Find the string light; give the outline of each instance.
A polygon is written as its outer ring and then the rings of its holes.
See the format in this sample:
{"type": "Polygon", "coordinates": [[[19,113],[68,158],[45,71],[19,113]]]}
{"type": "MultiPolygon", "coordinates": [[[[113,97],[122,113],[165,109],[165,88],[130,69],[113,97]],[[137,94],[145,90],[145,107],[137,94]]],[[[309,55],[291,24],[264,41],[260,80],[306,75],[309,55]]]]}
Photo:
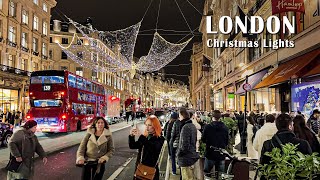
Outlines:
{"type": "Polygon", "coordinates": [[[177,55],[181,53],[181,52],[185,47],[191,40],[191,38],[185,42],[180,44],[174,44],[167,41],[156,32],[154,35],[153,41],[150,49],[147,55],[140,58],[137,64],[137,69],[144,72],[151,72],[160,70],[162,68],[172,61],[177,55]]]}
{"type": "Polygon", "coordinates": [[[65,47],[58,43],[58,44],[67,55],[70,58],[82,66],[89,68],[95,71],[103,72],[110,71],[114,72],[119,71],[129,71],[132,79],[137,71],[148,72],[158,71],[172,61],[185,47],[191,40],[191,38],[184,43],[176,44],[168,42],[156,32],[154,35],[153,41],[150,49],[147,55],[140,58],[137,64],[133,61],[132,62],[136,39],[142,22],[140,22],[127,28],[115,31],[101,31],[95,30],[91,27],[84,26],[68,18],[70,23],[84,36],[80,39],[75,32],[72,43],[66,47],[65,47]],[[83,41],[89,42],[87,44],[83,41]]]}

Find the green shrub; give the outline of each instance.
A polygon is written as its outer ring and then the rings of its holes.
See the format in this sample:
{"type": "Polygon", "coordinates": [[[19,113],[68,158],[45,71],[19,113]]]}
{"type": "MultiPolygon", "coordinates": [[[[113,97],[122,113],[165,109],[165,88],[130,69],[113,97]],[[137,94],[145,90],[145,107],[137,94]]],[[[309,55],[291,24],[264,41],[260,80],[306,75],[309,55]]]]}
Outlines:
{"type": "Polygon", "coordinates": [[[320,173],[320,158],[316,152],[310,155],[305,155],[296,150],[298,145],[294,145],[289,143],[282,146],[283,153],[279,148],[273,148],[272,152],[267,152],[264,154],[272,159],[270,164],[259,165],[259,174],[263,176],[267,179],[289,180],[296,179],[307,179],[312,180],[316,174],[320,173]]]}

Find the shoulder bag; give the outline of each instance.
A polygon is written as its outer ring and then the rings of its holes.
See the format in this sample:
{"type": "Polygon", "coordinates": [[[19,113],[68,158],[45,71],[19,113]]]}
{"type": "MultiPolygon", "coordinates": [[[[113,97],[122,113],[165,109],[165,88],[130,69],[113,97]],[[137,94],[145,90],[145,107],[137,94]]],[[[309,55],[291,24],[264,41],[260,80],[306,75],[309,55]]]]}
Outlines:
{"type": "Polygon", "coordinates": [[[158,165],[160,158],[161,150],[158,158],[158,159],[155,166],[153,167],[147,166],[142,164],[143,151],[144,145],[142,148],[141,158],[140,159],[140,163],[139,163],[135,172],[134,177],[142,180],[153,180],[156,173],[156,168],[154,168],[158,165]]]}
{"type": "Polygon", "coordinates": [[[10,152],[10,159],[5,169],[12,172],[18,172],[22,164],[22,160],[21,162],[16,161],[16,159],[10,152]]]}

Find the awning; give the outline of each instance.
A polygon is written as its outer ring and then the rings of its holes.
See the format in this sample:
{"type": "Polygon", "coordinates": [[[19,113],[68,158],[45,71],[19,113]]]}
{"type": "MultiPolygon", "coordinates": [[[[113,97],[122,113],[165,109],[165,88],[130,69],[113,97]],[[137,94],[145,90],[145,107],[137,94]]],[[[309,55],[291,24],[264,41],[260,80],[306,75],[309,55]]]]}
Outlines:
{"type": "Polygon", "coordinates": [[[308,77],[316,75],[319,75],[320,73],[320,63],[317,63],[317,65],[313,66],[313,68],[305,74],[304,73],[303,77],[308,77]]]}
{"type": "MultiPolygon", "coordinates": [[[[251,89],[246,90],[248,91],[252,90],[260,81],[261,83],[262,78],[263,78],[270,68],[269,66],[268,68],[264,69],[261,71],[250,76],[248,76],[248,81],[247,83],[250,84],[251,88],[251,89]]],[[[245,91],[243,87],[244,83],[245,85],[246,83],[246,81],[244,81],[236,92],[235,94],[241,94],[245,93],[245,91]]]]}
{"type": "Polygon", "coordinates": [[[320,49],[317,49],[298,57],[294,59],[279,65],[280,66],[254,88],[256,89],[266,87],[273,85],[276,85],[289,80],[292,78],[297,78],[300,76],[299,71],[301,70],[313,61],[320,53],[320,49]]]}

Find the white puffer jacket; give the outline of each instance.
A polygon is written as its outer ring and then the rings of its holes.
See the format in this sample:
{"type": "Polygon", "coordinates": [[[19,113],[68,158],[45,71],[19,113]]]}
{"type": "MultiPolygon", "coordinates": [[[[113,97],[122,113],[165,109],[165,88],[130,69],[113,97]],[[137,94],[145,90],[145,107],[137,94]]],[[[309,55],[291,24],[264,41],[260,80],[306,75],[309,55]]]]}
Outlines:
{"type": "Polygon", "coordinates": [[[253,146],[256,151],[258,151],[258,156],[259,160],[261,156],[261,152],[263,145],[263,143],[267,140],[271,139],[276,132],[278,131],[276,127],[275,123],[265,123],[256,133],[253,143],[253,146]]]}

